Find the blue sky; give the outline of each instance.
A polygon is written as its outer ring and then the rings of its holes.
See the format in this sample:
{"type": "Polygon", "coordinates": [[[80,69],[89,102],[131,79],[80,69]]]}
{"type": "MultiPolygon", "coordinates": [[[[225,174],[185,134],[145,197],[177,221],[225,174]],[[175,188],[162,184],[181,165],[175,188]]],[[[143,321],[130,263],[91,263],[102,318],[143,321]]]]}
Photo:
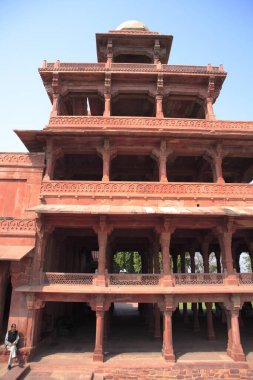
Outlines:
{"type": "Polygon", "coordinates": [[[219,98],[214,107],[217,118],[228,120],[253,120],[253,77],[252,73],[253,53],[253,0],[214,0],[210,1],[198,0],[95,0],[0,0],[0,49],[1,53],[0,68],[2,89],[0,105],[1,113],[0,138],[0,151],[27,151],[12,129],[41,129],[47,124],[51,107],[37,70],[43,60],[54,61],[59,59],[63,62],[96,62],[95,33],[114,29],[125,20],[134,19],[144,22],[150,30],[173,35],[174,39],[169,64],[218,65],[222,63],[228,74],[219,98]]]}

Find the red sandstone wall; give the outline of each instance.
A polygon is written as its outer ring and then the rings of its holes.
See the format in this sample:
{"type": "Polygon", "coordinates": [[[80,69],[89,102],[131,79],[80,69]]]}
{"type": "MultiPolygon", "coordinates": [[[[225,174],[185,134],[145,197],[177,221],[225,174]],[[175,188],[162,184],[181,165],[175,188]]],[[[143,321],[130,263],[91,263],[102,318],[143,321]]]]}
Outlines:
{"type": "Polygon", "coordinates": [[[25,211],[25,209],[34,206],[39,203],[39,196],[44,164],[44,154],[38,153],[39,154],[11,153],[0,153],[0,217],[13,217],[18,218],[27,217],[29,218],[35,216],[30,213],[25,211]]]}

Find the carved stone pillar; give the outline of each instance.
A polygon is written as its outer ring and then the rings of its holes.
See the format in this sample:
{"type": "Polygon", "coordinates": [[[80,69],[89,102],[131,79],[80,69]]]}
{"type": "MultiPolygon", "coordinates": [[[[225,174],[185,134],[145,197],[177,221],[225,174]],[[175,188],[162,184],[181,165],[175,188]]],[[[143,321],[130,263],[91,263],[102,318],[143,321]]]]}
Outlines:
{"type": "Polygon", "coordinates": [[[222,255],[222,262],[224,270],[228,273],[225,279],[225,284],[230,285],[238,285],[238,279],[233,266],[232,245],[232,240],[234,229],[232,222],[226,222],[222,227],[218,227],[217,230],[217,234],[219,241],[221,251],[222,255]]]}
{"type": "Polygon", "coordinates": [[[201,246],[202,250],[203,259],[204,273],[209,273],[209,241],[206,239],[205,239],[201,246]]]}
{"type": "Polygon", "coordinates": [[[101,310],[97,309],[96,312],[96,332],[95,345],[93,357],[93,361],[103,362],[104,360],[104,310],[101,310]]]}
{"type": "Polygon", "coordinates": [[[161,331],[160,314],[160,310],[157,304],[155,302],[154,307],[154,338],[161,338],[161,331]]]}
{"type": "Polygon", "coordinates": [[[99,223],[98,227],[96,231],[97,232],[99,249],[98,260],[98,267],[97,274],[95,280],[95,284],[99,286],[106,286],[106,278],[107,266],[106,262],[107,256],[107,246],[108,236],[111,231],[112,227],[108,224],[106,222],[106,217],[104,216],[100,216],[99,219],[99,223]]]}
{"type": "Polygon", "coordinates": [[[40,327],[38,321],[39,323],[39,315],[40,309],[44,308],[45,304],[45,302],[36,298],[36,296],[32,293],[28,293],[26,296],[26,302],[28,311],[27,322],[27,327],[25,343],[26,347],[33,349],[37,342],[37,339],[36,339],[39,335],[39,331],[37,331],[40,327]]]}
{"type": "Polygon", "coordinates": [[[36,242],[34,257],[33,266],[33,270],[31,273],[32,278],[31,279],[31,283],[34,284],[38,284],[41,282],[41,278],[43,269],[44,259],[45,250],[48,238],[49,233],[52,232],[53,228],[52,226],[47,226],[43,225],[43,223],[40,219],[36,219],[36,231],[37,235],[36,242]]]}
{"type": "Polygon", "coordinates": [[[212,305],[212,303],[210,302],[206,302],[206,307],[207,325],[207,334],[208,340],[214,340],[216,339],[215,334],[213,323],[212,305]]]}
{"type": "Polygon", "coordinates": [[[170,223],[164,222],[163,232],[161,232],[160,237],[160,241],[162,254],[163,272],[163,285],[172,285],[172,280],[170,264],[170,254],[169,250],[171,237],[173,230],[169,224],[170,223]]]}
{"type": "Polygon", "coordinates": [[[53,101],[52,108],[51,112],[50,117],[54,117],[58,116],[59,100],[59,95],[58,93],[54,93],[53,96],[53,101]]]}
{"type": "Polygon", "coordinates": [[[245,361],[245,355],[242,348],[241,343],[240,337],[239,318],[239,313],[241,305],[240,296],[236,295],[235,295],[231,297],[231,304],[227,307],[227,311],[226,313],[228,320],[228,349],[227,353],[233,360],[238,361],[245,361]]]}
{"type": "Polygon", "coordinates": [[[225,310],[226,317],[227,321],[227,332],[228,336],[227,349],[227,353],[230,357],[231,356],[232,344],[232,336],[231,323],[231,319],[230,312],[229,310],[225,310]]]}
{"type": "Polygon", "coordinates": [[[103,159],[103,175],[102,180],[103,182],[107,182],[109,181],[110,169],[110,149],[109,140],[105,140],[104,142],[104,146],[102,155],[103,159]]]}
{"type": "Polygon", "coordinates": [[[205,111],[205,115],[207,120],[216,120],[216,117],[213,110],[213,99],[211,98],[207,98],[206,100],[205,111]]]}
{"type": "Polygon", "coordinates": [[[165,296],[164,308],[164,312],[163,335],[163,348],[162,350],[163,356],[166,361],[175,362],[175,358],[173,346],[172,335],[172,313],[174,308],[173,301],[173,300],[171,296],[165,296]]]}
{"type": "Polygon", "coordinates": [[[158,118],[162,118],[164,117],[162,104],[163,100],[163,95],[161,94],[157,94],[156,97],[156,117],[158,118]]]}
{"type": "Polygon", "coordinates": [[[178,262],[178,254],[176,252],[172,255],[173,267],[173,273],[178,273],[177,260],[178,262]]]}
{"type": "Polygon", "coordinates": [[[221,267],[220,256],[220,252],[215,252],[216,261],[217,265],[217,273],[221,273],[221,267]]]}
{"type": "Polygon", "coordinates": [[[159,256],[159,244],[157,240],[155,243],[154,241],[153,248],[154,264],[154,273],[156,273],[156,274],[160,273],[159,256]]]}
{"type": "MultiPolygon", "coordinates": [[[[199,323],[198,312],[197,303],[192,303],[193,321],[193,328],[194,332],[196,332],[200,331],[200,327],[199,323]]],[[[196,268],[195,263],[195,249],[192,249],[190,253],[191,267],[191,273],[195,273],[196,268]]]]}
{"type": "Polygon", "coordinates": [[[215,174],[216,182],[221,184],[224,183],[225,183],[225,181],[223,177],[222,164],[222,156],[219,154],[215,154],[213,158],[214,160],[214,164],[215,174]]]}
{"type": "Polygon", "coordinates": [[[109,117],[111,112],[111,95],[109,94],[104,94],[105,106],[103,116],[105,117],[109,117]]]}
{"type": "Polygon", "coordinates": [[[50,137],[48,140],[47,138],[46,153],[46,165],[44,179],[47,180],[52,180],[53,178],[54,166],[55,164],[54,149],[53,141],[50,137]]]}
{"type": "Polygon", "coordinates": [[[93,361],[102,362],[104,361],[104,339],[105,317],[105,312],[109,310],[110,305],[106,300],[106,299],[103,295],[99,295],[95,297],[94,298],[90,304],[91,308],[96,312],[96,327],[95,346],[93,356],[93,361]]]}
{"type": "Polygon", "coordinates": [[[98,234],[99,253],[98,260],[98,274],[101,275],[105,275],[106,259],[106,250],[108,234],[107,231],[99,231],[98,234]]]}

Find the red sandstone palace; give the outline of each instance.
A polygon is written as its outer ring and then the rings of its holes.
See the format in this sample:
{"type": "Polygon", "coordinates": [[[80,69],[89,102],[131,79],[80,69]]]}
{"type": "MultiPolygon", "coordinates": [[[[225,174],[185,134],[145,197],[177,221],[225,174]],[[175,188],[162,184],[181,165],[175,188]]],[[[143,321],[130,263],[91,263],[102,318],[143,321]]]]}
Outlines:
{"type": "Polygon", "coordinates": [[[118,302],[134,302],[139,304],[139,308],[154,338],[161,338],[161,351],[165,361],[175,361],[172,332],[172,315],[179,303],[183,305],[184,321],[191,312],[193,330],[199,329],[199,305],[206,303],[207,335],[210,340],[215,339],[215,330],[213,324],[214,304],[226,316],[227,352],[235,361],[245,361],[245,354],[240,339],[239,314],[253,299],[253,273],[240,273],[239,259],[242,252],[248,252],[253,265],[253,180],[253,122],[216,120],[213,108],[227,75],[222,66],[188,66],[168,64],[173,37],[149,31],[141,22],[126,22],[115,30],[96,35],[98,63],[80,63],[44,62],[39,72],[52,106],[49,122],[45,129],[15,131],[30,153],[0,153],[0,316],[1,338],[12,321],[17,323],[21,336],[20,352],[26,360],[53,331],[59,318],[81,316],[85,324],[84,306],[93,312],[96,323],[93,360],[104,361],[104,336],[108,335],[114,304],[118,302]],[[139,253],[141,264],[141,273],[120,273],[115,270],[114,259],[118,252],[139,253]],[[196,273],[195,256],[197,252],[203,256],[204,273],[196,273]],[[216,270],[210,273],[209,256],[212,252],[216,257],[216,270]],[[186,265],[186,257],[190,259],[190,271],[186,265]]]}

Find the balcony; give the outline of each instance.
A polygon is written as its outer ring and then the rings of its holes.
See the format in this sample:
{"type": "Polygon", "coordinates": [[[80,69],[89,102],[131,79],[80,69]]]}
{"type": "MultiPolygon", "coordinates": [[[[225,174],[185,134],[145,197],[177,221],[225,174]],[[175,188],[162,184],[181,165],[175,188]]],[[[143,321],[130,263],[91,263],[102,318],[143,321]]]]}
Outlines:
{"type": "MultiPolygon", "coordinates": [[[[94,181],[42,181],[41,190],[41,198],[46,205],[55,204],[60,205],[64,204],[83,205],[87,204],[87,199],[94,199],[91,203],[95,204],[97,199],[107,200],[107,204],[110,204],[110,199],[114,197],[114,205],[118,199],[149,200],[148,206],[164,206],[164,200],[173,201],[180,201],[179,206],[195,206],[199,201],[199,206],[227,206],[229,201],[229,207],[238,206],[244,206],[253,201],[253,186],[249,184],[227,183],[223,184],[211,183],[186,183],[136,182],[116,182],[112,181],[108,182],[94,181]]],[[[174,206],[178,205],[175,202],[174,206]]]]}
{"type": "MultiPolygon", "coordinates": [[[[144,286],[153,287],[163,287],[163,281],[162,283],[163,275],[161,274],[134,274],[121,273],[117,274],[106,274],[106,282],[105,280],[106,287],[146,287],[144,286]]],[[[40,285],[45,286],[59,285],[64,286],[92,286],[96,284],[97,274],[75,273],[43,272],[41,278],[40,285]]],[[[179,273],[177,274],[172,274],[172,284],[174,287],[187,286],[218,286],[224,286],[226,278],[225,273],[179,273]]],[[[238,273],[236,276],[239,281],[239,285],[253,285],[253,273],[238,273]]]]}
{"type": "MultiPolygon", "coordinates": [[[[160,65],[145,63],[112,63],[109,70],[113,73],[122,72],[145,73],[143,72],[159,73],[157,72],[172,73],[178,73],[213,74],[225,76],[226,74],[222,66],[213,66],[209,65],[205,66],[181,65],[168,65],[164,64],[160,65]]],[[[104,72],[108,71],[108,66],[104,63],[66,63],[58,61],[54,62],[50,62],[44,61],[42,67],[38,69],[41,74],[47,72],[55,71],[64,72],[104,72]]]]}

